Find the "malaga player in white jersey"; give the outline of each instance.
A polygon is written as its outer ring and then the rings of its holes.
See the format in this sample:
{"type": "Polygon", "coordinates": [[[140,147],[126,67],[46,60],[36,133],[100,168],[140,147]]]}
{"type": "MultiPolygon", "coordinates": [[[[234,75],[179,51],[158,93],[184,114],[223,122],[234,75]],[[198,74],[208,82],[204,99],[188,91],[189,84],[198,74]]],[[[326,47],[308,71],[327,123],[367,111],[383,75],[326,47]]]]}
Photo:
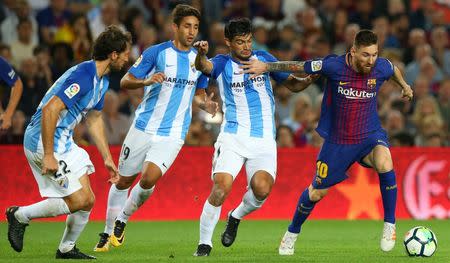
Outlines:
{"type": "Polygon", "coordinates": [[[145,92],[143,100],[136,111],[135,118],[123,144],[119,162],[119,172],[120,178],[116,184],[111,186],[109,194],[105,230],[100,235],[100,239],[94,249],[96,251],[108,251],[110,242],[112,246],[119,246],[123,244],[125,226],[130,216],[147,200],[154,190],[156,183],[172,165],[182,146],[191,121],[191,107],[194,96],[200,103],[200,107],[214,115],[218,108],[218,104],[210,100],[213,95],[207,96],[205,90],[207,86],[207,77],[195,68],[194,63],[197,51],[192,48],[192,44],[198,33],[200,14],[198,10],[188,5],[177,5],[173,12],[173,29],[175,33],[175,40],[165,42],[146,49],[141,56],[122,79],[121,86],[128,89],[144,88],[145,92]],[[141,175],[140,181],[133,188],[127,200],[128,190],[139,172],[141,175]]]}
{"type": "Polygon", "coordinates": [[[74,127],[86,116],[90,134],[103,158],[104,163],[110,174],[112,182],[118,178],[117,169],[112,159],[104,131],[104,125],[101,113],[103,107],[104,95],[108,88],[109,83],[107,74],[112,70],[120,70],[127,61],[130,53],[131,37],[129,33],[125,33],[115,26],[110,26],[98,37],[93,46],[93,60],[83,62],[69,69],[58,79],[45,95],[27,127],[24,138],[24,148],[25,154],[38,185],[41,196],[48,198],[43,201],[27,206],[18,207],[14,206],[8,208],[6,214],[8,222],[8,238],[11,245],[17,252],[22,251],[25,228],[31,219],[50,217],[67,214],[66,228],[58,249],[56,253],[56,258],[69,259],[91,259],[96,258],[80,252],[76,247],[75,243],[88,221],[90,212],[93,206],[95,198],[90,186],[88,175],[94,172],[94,167],[86,151],[76,145],[72,138],[74,127]]]}
{"type": "Polygon", "coordinates": [[[223,104],[224,118],[215,147],[212,172],[212,177],[214,184],[210,195],[204,206],[200,219],[200,240],[195,256],[208,256],[212,248],[212,235],[220,216],[221,206],[231,189],[233,181],[244,163],[247,175],[248,189],[240,205],[235,209],[229,212],[226,229],[222,235],[222,244],[227,247],[232,245],[236,237],[239,222],[245,216],[261,207],[269,195],[276,176],[277,164],[277,154],[275,138],[274,99],[270,76],[277,82],[285,83],[291,91],[298,92],[306,88],[312,81],[313,77],[299,78],[285,73],[265,74],[252,78],[247,74],[242,74],[239,67],[242,61],[253,59],[269,62],[277,61],[272,55],[264,51],[252,51],[252,27],[249,19],[237,19],[229,22],[225,27],[225,40],[231,51],[230,54],[217,56],[208,61],[205,55],[208,50],[208,44],[205,40],[193,44],[199,49],[195,65],[199,70],[217,80],[223,104]]]}

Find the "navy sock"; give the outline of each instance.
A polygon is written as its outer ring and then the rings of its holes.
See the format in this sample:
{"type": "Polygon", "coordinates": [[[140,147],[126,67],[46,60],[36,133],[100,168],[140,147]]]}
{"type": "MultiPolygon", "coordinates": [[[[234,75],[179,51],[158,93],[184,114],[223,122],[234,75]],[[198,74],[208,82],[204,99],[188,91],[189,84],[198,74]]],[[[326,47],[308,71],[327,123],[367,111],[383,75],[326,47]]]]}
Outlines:
{"type": "Polygon", "coordinates": [[[291,223],[288,228],[288,231],[292,233],[300,233],[301,227],[313,209],[315,205],[316,202],[312,202],[309,197],[309,192],[308,188],[306,188],[300,197],[295,211],[293,219],[291,223]]]}
{"type": "Polygon", "coordinates": [[[397,187],[394,169],[390,171],[385,173],[379,173],[380,186],[380,190],[382,197],[384,212],[384,221],[394,224],[395,222],[395,214],[397,195],[397,187]]]}

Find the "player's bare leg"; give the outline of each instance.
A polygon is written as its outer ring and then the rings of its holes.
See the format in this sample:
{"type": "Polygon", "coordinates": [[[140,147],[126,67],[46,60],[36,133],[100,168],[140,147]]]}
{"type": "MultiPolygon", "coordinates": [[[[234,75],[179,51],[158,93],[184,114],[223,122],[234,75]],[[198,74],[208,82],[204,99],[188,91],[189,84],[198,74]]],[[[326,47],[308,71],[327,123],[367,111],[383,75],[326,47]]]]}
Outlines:
{"type": "Polygon", "coordinates": [[[214,184],[210,194],[204,205],[200,219],[200,237],[199,244],[197,250],[194,254],[194,256],[209,256],[212,248],[212,236],[216,225],[219,219],[222,205],[231,190],[233,179],[232,175],[227,173],[215,173],[214,176],[214,184]]]}
{"type": "Polygon", "coordinates": [[[390,251],[394,248],[396,239],[395,213],[397,194],[397,187],[395,175],[393,168],[392,158],[389,149],[383,145],[378,145],[362,160],[366,163],[373,167],[378,173],[380,181],[380,189],[383,201],[384,215],[384,223],[380,246],[383,251],[390,251]]]}
{"type": "Polygon", "coordinates": [[[162,172],[160,168],[155,164],[151,162],[145,162],[143,170],[140,181],[133,188],[122,210],[119,214],[115,222],[113,233],[110,239],[111,245],[116,247],[122,245],[124,241],[124,230],[127,222],[129,218],[150,196],[153,192],[155,187],[156,182],[162,177],[162,172]]]}
{"type": "Polygon", "coordinates": [[[115,221],[118,215],[123,208],[127,199],[129,189],[137,176],[137,174],[132,176],[119,176],[119,180],[116,184],[112,184],[109,191],[108,198],[107,206],[105,227],[104,232],[99,234],[100,238],[99,241],[94,248],[94,251],[99,252],[105,252],[109,251],[110,237],[114,227],[115,221]]]}
{"type": "Polygon", "coordinates": [[[267,198],[269,194],[274,183],[274,179],[268,172],[260,170],[255,173],[252,178],[250,182],[250,186],[248,190],[245,194],[242,201],[238,207],[232,211],[229,212],[228,217],[226,228],[222,235],[221,241],[224,246],[228,247],[232,245],[236,237],[239,224],[241,219],[245,216],[261,207],[267,198]]]}
{"type": "Polygon", "coordinates": [[[56,258],[67,259],[95,259],[95,257],[80,252],[76,247],[75,243],[88,222],[90,213],[95,202],[95,196],[91,188],[88,174],[79,178],[82,188],[76,192],[64,198],[64,199],[72,213],[66,217],[66,227],[58,249],[56,252],[56,258]]]}
{"type": "Polygon", "coordinates": [[[8,238],[13,248],[19,253],[23,247],[23,237],[25,229],[31,219],[40,218],[53,217],[65,214],[70,214],[67,218],[65,231],[57,252],[57,256],[64,256],[70,258],[95,258],[82,253],[75,247],[75,243],[88,221],[89,215],[95,201],[95,197],[90,186],[88,175],[84,175],[78,179],[83,187],[81,189],[66,197],[62,198],[49,198],[40,202],[28,206],[20,207],[11,207],[7,209],[8,228],[8,238]]]}
{"type": "Polygon", "coordinates": [[[315,189],[311,184],[302,194],[299,199],[298,206],[294,215],[294,217],[288,229],[285,233],[280,243],[279,250],[279,255],[293,255],[295,251],[295,243],[300,232],[302,224],[304,223],[318,201],[319,201],[328,193],[328,189],[315,189]]]}

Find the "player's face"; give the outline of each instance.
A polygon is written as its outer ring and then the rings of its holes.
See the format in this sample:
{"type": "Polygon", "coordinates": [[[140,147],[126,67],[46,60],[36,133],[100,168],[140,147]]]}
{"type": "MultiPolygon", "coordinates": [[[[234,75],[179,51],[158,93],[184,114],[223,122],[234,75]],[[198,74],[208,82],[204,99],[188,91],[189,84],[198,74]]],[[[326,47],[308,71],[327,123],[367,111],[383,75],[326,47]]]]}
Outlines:
{"type": "Polygon", "coordinates": [[[120,53],[114,52],[112,53],[111,58],[110,69],[113,71],[120,71],[128,61],[129,60],[130,52],[130,46],[131,45],[127,44],[126,50],[120,53]]]}
{"type": "Polygon", "coordinates": [[[352,63],[356,66],[356,68],[359,73],[366,74],[370,73],[370,72],[374,66],[378,56],[378,45],[372,45],[368,46],[362,46],[358,48],[357,49],[354,45],[351,50],[351,54],[353,59],[352,63]]]}
{"type": "Polygon", "coordinates": [[[226,41],[227,44],[230,48],[231,52],[234,57],[236,57],[241,60],[247,60],[251,57],[252,53],[252,34],[250,33],[242,36],[235,36],[231,41],[227,40],[226,41]]]}
{"type": "Polygon", "coordinates": [[[179,26],[178,27],[175,23],[174,26],[175,38],[184,46],[186,47],[190,47],[192,45],[198,34],[199,28],[199,20],[194,16],[187,16],[182,19],[179,26]]]}

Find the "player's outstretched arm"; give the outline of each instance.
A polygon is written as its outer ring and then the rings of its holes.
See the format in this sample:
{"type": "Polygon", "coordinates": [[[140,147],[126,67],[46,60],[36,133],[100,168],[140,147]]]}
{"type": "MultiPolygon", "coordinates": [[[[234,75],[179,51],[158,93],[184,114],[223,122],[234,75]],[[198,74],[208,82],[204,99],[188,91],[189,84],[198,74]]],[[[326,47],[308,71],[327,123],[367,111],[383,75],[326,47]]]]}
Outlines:
{"type": "Polygon", "coordinates": [[[298,77],[291,74],[282,84],[286,86],[290,91],[295,92],[300,92],[306,89],[306,88],[320,77],[321,76],[317,74],[313,75],[309,75],[304,78],[298,77]]]}
{"type": "Polygon", "coordinates": [[[206,54],[208,53],[209,47],[208,42],[206,41],[198,41],[192,45],[192,46],[198,50],[195,60],[195,68],[205,74],[209,75],[212,72],[213,68],[213,64],[207,59],[206,54]]]}
{"type": "Polygon", "coordinates": [[[155,83],[161,83],[164,81],[165,77],[164,73],[160,72],[158,72],[154,74],[150,77],[145,79],[140,79],[136,78],[132,73],[127,72],[122,78],[120,82],[120,87],[124,89],[137,89],[142,88],[146,86],[151,85],[155,83]]]}
{"type": "Polygon", "coordinates": [[[107,168],[110,175],[110,182],[115,183],[118,179],[118,171],[111,155],[105,131],[103,118],[101,112],[96,110],[91,110],[87,116],[87,124],[89,133],[102,156],[106,168],[107,168]]]}
{"type": "Polygon", "coordinates": [[[286,61],[270,62],[266,63],[255,59],[256,60],[242,61],[242,65],[239,67],[243,69],[243,73],[253,74],[251,77],[259,75],[266,72],[291,72],[304,73],[304,67],[305,61],[286,61]]]}
{"type": "Polygon", "coordinates": [[[56,173],[58,169],[58,164],[56,159],[54,156],[54,138],[56,127],[57,122],[59,118],[60,112],[66,108],[64,103],[58,96],[54,96],[42,109],[42,113],[41,124],[42,128],[41,131],[44,154],[42,166],[42,173],[43,175],[56,173]]]}
{"type": "Polygon", "coordinates": [[[394,66],[394,73],[392,77],[392,78],[402,89],[402,93],[403,97],[408,98],[406,99],[412,100],[413,96],[413,91],[409,85],[406,82],[403,77],[401,71],[397,68],[399,67],[394,66]]]}
{"type": "Polygon", "coordinates": [[[5,112],[0,115],[0,119],[1,123],[0,130],[6,130],[11,127],[13,115],[16,109],[23,92],[23,84],[20,78],[18,78],[14,84],[11,90],[11,93],[9,101],[6,109],[5,112]]]}
{"type": "Polygon", "coordinates": [[[212,116],[213,118],[219,109],[219,106],[217,102],[216,102],[211,99],[215,96],[214,95],[213,91],[210,95],[207,95],[204,89],[198,89],[197,91],[196,89],[195,100],[197,104],[198,102],[199,107],[203,110],[213,115],[212,116]]]}

